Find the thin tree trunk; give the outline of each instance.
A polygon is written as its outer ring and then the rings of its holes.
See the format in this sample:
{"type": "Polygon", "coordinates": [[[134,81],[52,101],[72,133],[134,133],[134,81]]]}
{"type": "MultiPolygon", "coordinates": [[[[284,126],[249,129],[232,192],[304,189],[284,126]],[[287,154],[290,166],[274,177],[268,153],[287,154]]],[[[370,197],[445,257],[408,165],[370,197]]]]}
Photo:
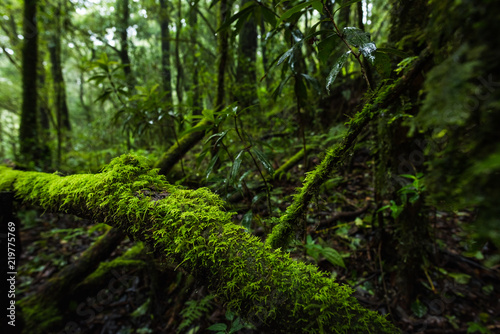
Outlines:
{"type": "Polygon", "coordinates": [[[180,111],[182,110],[181,106],[183,102],[183,82],[184,76],[183,65],[181,64],[180,51],[180,34],[182,27],[182,1],[178,0],[177,16],[176,31],[176,36],[175,43],[176,41],[175,53],[176,69],[177,73],[176,78],[176,90],[178,105],[180,111]]]}
{"type": "MultiPolygon", "coordinates": [[[[239,34],[238,55],[238,64],[236,72],[236,81],[234,93],[235,97],[239,104],[240,108],[246,108],[255,103],[257,99],[256,84],[256,62],[257,40],[257,27],[254,19],[249,19],[243,26],[239,34]]],[[[244,5],[252,0],[242,0],[240,7],[246,6],[244,5]]]]}
{"type": "Polygon", "coordinates": [[[131,95],[134,90],[136,83],[135,77],[133,75],[131,67],[131,62],[129,57],[128,48],[128,38],[127,30],[129,26],[129,19],[130,15],[129,8],[129,0],[118,0],[119,15],[118,22],[118,32],[120,40],[120,49],[119,56],[121,60],[122,65],[124,65],[124,71],[126,78],[128,88],[131,95]]]}
{"type": "Polygon", "coordinates": [[[191,31],[190,38],[193,49],[194,47],[193,60],[192,85],[191,84],[192,99],[192,103],[191,103],[194,115],[200,115],[203,108],[201,99],[199,83],[199,67],[198,44],[196,39],[198,31],[198,13],[195,7],[193,5],[190,9],[189,24],[191,31]]]}
{"type": "Polygon", "coordinates": [[[168,4],[167,0],[160,0],[160,19],[161,41],[161,45],[162,81],[163,91],[167,93],[166,97],[168,105],[172,105],[172,97],[170,61],[170,45],[169,22],[169,11],[168,4]]]}
{"type": "Polygon", "coordinates": [[[23,95],[20,129],[19,131],[20,147],[20,151],[22,158],[25,163],[32,161],[37,165],[39,164],[38,146],[39,142],[38,140],[37,107],[37,75],[38,53],[38,37],[37,22],[36,18],[37,14],[37,0],[25,0],[24,7],[24,17],[23,28],[24,44],[22,50],[22,73],[23,95]]]}

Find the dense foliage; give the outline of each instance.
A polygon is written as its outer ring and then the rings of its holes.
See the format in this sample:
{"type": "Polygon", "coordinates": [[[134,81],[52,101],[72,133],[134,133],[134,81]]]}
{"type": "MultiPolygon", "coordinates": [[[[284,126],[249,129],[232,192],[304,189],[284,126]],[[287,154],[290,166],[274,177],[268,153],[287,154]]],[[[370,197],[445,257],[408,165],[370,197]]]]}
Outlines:
{"type": "MultiPolygon", "coordinates": [[[[2,167],[1,189],[15,190],[26,202],[57,212],[71,202],[71,213],[109,223],[144,241],[156,240],[145,261],[159,261],[158,245],[176,265],[149,271],[151,292],[148,309],[157,325],[166,312],[153,295],[168,293],[157,286],[158,277],[166,277],[167,285],[184,286],[168,272],[185,261],[187,273],[207,272],[225,277],[224,281],[210,275],[202,297],[189,296],[187,282],[174,303],[168,329],[194,333],[210,326],[207,320],[215,302],[228,310],[225,321],[211,326],[222,332],[238,331],[256,314],[268,324],[278,318],[286,326],[288,311],[302,318],[315,313],[319,333],[330,320],[330,311],[344,306],[324,305],[322,285],[337,292],[337,278],[348,293],[337,301],[341,304],[354,289],[363,306],[371,306],[411,333],[421,326],[493,333],[498,325],[497,283],[500,258],[500,208],[496,203],[500,193],[500,102],[500,35],[496,32],[500,9],[494,0],[392,1],[368,0],[261,0],[89,0],[7,0],[0,3],[0,159],[14,169],[56,173],[45,177],[55,184],[41,192],[26,193],[23,183],[11,187],[19,172],[2,167]],[[210,245],[212,254],[244,244],[257,260],[264,256],[267,265],[254,273],[237,275],[232,265],[213,270],[204,249],[210,245]],[[296,287],[300,279],[294,276],[281,282],[265,277],[265,270],[285,273],[307,271],[312,276],[289,298],[300,304],[255,309],[247,297],[266,298],[265,288],[279,295],[281,283],[296,287]],[[472,314],[455,310],[443,299],[450,282],[467,285],[473,276],[488,305],[472,314]],[[175,215],[168,208],[142,207],[141,196],[147,187],[146,197],[176,197],[175,215]],[[208,218],[204,209],[190,210],[205,200],[213,204],[214,217],[208,218]],[[139,162],[140,173],[123,171],[127,158],[139,162]],[[442,261],[450,257],[476,269],[448,267],[442,261]],[[301,292],[304,300],[321,299],[321,304],[300,305],[301,292]],[[447,306],[434,315],[432,303],[436,300],[447,306]],[[168,229],[151,217],[171,219],[168,229]],[[203,226],[220,229],[209,238],[203,226]],[[63,193],[67,182],[76,182],[68,193],[63,193]],[[319,295],[311,296],[311,284],[317,287],[319,295]],[[432,323],[431,316],[444,318],[439,324],[432,323]],[[119,205],[107,212],[98,211],[109,205],[119,205]],[[367,258],[357,264],[361,251],[367,258]],[[270,286],[257,284],[270,279],[270,286]],[[120,206],[126,196],[126,207],[120,206]]],[[[236,267],[240,250],[224,255],[236,267]]],[[[358,303],[353,303],[347,313],[358,320],[358,303]]],[[[338,332],[349,332],[347,322],[339,320],[338,332]]],[[[97,272],[104,278],[113,266],[97,272]]]]}

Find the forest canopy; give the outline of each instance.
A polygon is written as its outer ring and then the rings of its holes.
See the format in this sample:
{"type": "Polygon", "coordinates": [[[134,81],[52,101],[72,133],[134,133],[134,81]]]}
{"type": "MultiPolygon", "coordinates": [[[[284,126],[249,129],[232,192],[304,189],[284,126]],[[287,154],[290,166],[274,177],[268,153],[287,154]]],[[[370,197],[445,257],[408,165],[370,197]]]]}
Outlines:
{"type": "Polygon", "coordinates": [[[495,1],[307,0],[275,1],[267,0],[4,0],[0,5],[0,191],[10,193],[2,204],[15,214],[23,251],[19,254],[16,299],[25,332],[94,332],[112,325],[126,333],[164,333],[385,332],[442,332],[493,333],[499,329],[500,165],[500,37],[497,32],[500,10],[495,1]],[[118,292],[90,318],[82,317],[79,305],[103,289],[117,272],[138,278],[132,288],[146,293],[135,299],[118,292]],[[72,291],[71,298],[60,291],[72,291]]]}

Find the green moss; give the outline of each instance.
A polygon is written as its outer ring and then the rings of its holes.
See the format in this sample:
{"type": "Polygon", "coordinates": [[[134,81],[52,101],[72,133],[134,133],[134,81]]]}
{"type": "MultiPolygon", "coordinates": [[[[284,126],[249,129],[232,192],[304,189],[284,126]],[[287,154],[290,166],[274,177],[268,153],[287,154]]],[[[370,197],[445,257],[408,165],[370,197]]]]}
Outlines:
{"type": "Polygon", "coordinates": [[[142,242],[140,242],[135,245],[129,249],[123,255],[112,260],[112,261],[100,263],[98,268],[83,281],[82,286],[91,281],[99,281],[103,277],[104,277],[114,270],[125,268],[143,268],[147,264],[143,261],[136,258],[142,254],[140,253],[144,250],[144,246],[142,242]]]}
{"type": "Polygon", "coordinates": [[[36,300],[30,299],[30,301],[26,303],[26,299],[21,299],[18,304],[22,310],[22,315],[25,320],[25,326],[22,332],[37,334],[46,332],[58,327],[62,321],[62,317],[60,314],[56,304],[47,300],[36,300]],[[32,321],[32,319],[36,319],[36,321],[32,321]]]}
{"type": "MultiPolygon", "coordinates": [[[[115,159],[97,175],[86,174],[63,177],[51,174],[13,171],[4,168],[0,172],[2,179],[6,176],[12,181],[5,187],[16,192],[18,198],[40,206],[47,210],[61,211],[95,219],[119,227],[135,239],[148,243],[155,252],[162,253],[169,259],[208,284],[218,300],[261,328],[274,327],[288,333],[300,328],[305,333],[366,333],[370,332],[393,333],[398,332],[386,319],[375,312],[364,309],[351,295],[352,290],[331,280],[315,266],[297,262],[280,250],[274,250],[254,236],[245,232],[243,227],[232,224],[232,213],[224,211],[222,200],[208,189],[187,190],[170,185],[154,169],[150,169],[148,161],[140,157],[125,155],[115,159]]],[[[307,177],[306,183],[316,187],[320,185],[316,177],[325,178],[329,172],[325,166],[307,177]]],[[[289,209],[291,213],[301,209],[296,206],[289,209]]],[[[340,152],[335,151],[327,156],[333,157],[340,152]]],[[[307,196],[303,189],[298,196],[307,196]]]]}

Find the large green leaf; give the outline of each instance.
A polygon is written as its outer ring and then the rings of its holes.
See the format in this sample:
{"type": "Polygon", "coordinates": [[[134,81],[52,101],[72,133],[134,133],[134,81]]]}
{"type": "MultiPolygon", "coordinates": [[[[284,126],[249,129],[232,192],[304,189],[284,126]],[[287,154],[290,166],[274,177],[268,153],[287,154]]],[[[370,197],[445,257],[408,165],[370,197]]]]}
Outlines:
{"type": "Polygon", "coordinates": [[[375,57],[371,54],[377,50],[375,44],[371,41],[370,34],[365,32],[359,28],[353,27],[345,27],[343,30],[343,35],[347,42],[352,45],[358,48],[361,53],[367,59],[373,64],[375,57]]]}
{"type": "Polygon", "coordinates": [[[272,25],[272,26],[276,26],[277,22],[277,18],[279,18],[279,16],[274,12],[265,6],[263,5],[262,5],[258,7],[260,8],[260,9],[265,22],[266,22],[272,25]]]}
{"type": "Polygon", "coordinates": [[[334,34],[324,39],[317,44],[318,50],[318,58],[320,62],[325,63],[327,62],[328,58],[331,54],[334,49],[338,41],[338,36],[334,34]]]}
{"type": "Polygon", "coordinates": [[[347,58],[350,53],[350,51],[348,51],[342,55],[335,63],[332,69],[327,78],[326,88],[329,94],[330,91],[329,88],[330,86],[335,80],[338,74],[342,68],[347,58]]]}

